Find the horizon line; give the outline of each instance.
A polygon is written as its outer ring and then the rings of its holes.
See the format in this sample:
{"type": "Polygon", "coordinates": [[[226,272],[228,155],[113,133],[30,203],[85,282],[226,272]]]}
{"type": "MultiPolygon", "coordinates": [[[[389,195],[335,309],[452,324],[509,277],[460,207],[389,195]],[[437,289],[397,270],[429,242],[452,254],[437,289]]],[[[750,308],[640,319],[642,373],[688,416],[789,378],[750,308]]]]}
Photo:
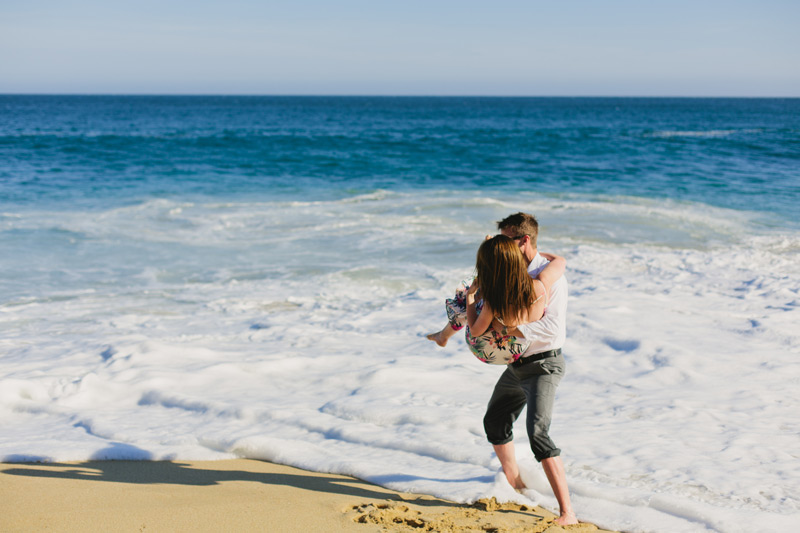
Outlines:
{"type": "Polygon", "coordinates": [[[317,94],[303,93],[295,94],[285,93],[175,93],[141,92],[143,93],[111,92],[107,93],[99,92],[0,92],[0,96],[110,96],[133,97],[270,97],[351,98],[512,98],[639,98],[660,98],[713,99],[798,99],[800,96],[768,96],[750,95],[746,96],[682,95],[594,95],[590,94],[582,95],[506,95],[484,94],[343,94],[329,94],[321,93],[317,94]]]}

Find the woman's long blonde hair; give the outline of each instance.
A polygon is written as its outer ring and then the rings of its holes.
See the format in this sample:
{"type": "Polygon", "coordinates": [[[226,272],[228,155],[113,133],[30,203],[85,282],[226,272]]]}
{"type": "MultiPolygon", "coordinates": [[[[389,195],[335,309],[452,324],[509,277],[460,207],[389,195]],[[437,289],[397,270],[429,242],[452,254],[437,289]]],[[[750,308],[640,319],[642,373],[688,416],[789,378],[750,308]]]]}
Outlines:
{"type": "Polygon", "coordinates": [[[484,241],[479,248],[476,261],[477,279],[480,289],[480,297],[490,305],[495,315],[500,317],[505,322],[521,322],[525,317],[525,312],[535,300],[535,293],[533,280],[526,270],[528,266],[524,256],[514,240],[504,235],[497,235],[484,241]]]}

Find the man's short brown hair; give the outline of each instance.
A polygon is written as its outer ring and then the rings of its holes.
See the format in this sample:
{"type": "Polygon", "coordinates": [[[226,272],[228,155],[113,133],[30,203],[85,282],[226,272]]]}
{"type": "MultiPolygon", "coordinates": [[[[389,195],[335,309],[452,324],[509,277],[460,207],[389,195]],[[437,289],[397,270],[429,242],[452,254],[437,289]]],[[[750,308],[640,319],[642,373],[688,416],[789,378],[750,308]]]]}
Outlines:
{"type": "Polygon", "coordinates": [[[538,227],[538,223],[536,219],[533,215],[521,212],[518,212],[507,217],[502,220],[497,222],[497,226],[500,231],[508,229],[513,233],[513,237],[521,237],[527,234],[531,239],[531,245],[535,248],[537,247],[538,227]]]}

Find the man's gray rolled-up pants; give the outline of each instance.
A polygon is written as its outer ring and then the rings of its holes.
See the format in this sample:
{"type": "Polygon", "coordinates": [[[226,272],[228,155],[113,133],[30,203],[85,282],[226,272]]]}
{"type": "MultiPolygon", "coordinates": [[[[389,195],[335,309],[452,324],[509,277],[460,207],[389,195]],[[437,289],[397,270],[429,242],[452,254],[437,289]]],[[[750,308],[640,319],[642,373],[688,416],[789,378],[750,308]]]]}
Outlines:
{"type": "Polygon", "coordinates": [[[531,362],[517,367],[509,365],[498,381],[491,396],[484,419],[484,428],[489,442],[495,445],[505,444],[513,440],[512,426],[524,407],[528,406],[526,425],[531,447],[536,459],[540,462],[544,459],[559,456],[560,451],[549,437],[549,431],[556,389],[565,371],[565,362],[563,355],[559,355],[531,362]]]}

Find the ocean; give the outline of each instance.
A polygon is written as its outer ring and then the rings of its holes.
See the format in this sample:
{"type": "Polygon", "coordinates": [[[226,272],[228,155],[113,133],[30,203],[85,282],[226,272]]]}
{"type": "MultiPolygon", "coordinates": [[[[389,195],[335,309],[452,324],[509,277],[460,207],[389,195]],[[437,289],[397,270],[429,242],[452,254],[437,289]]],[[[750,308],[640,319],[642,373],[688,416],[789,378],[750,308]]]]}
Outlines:
{"type": "Polygon", "coordinates": [[[178,460],[247,457],[354,476],[397,490],[426,493],[464,503],[489,496],[555,508],[555,500],[527,445],[523,423],[516,426],[517,455],[529,490],[518,495],[506,483],[482,429],[483,410],[502,367],[480,363],[457,336],[443,349],[424,338],[445,324],[444,299],[473,271],[476,248],[500,219],[519,210],[535,214],[541,225],[539,248],[566,256],[570,291],[566,375],[559,387],[551,434],[561,450],[579,519],[626,531],[790,531],[800,526],[800,143],[800,99],[129,96],[0,95],[0,459],[7,462],[106,459],[178,460]]]}

